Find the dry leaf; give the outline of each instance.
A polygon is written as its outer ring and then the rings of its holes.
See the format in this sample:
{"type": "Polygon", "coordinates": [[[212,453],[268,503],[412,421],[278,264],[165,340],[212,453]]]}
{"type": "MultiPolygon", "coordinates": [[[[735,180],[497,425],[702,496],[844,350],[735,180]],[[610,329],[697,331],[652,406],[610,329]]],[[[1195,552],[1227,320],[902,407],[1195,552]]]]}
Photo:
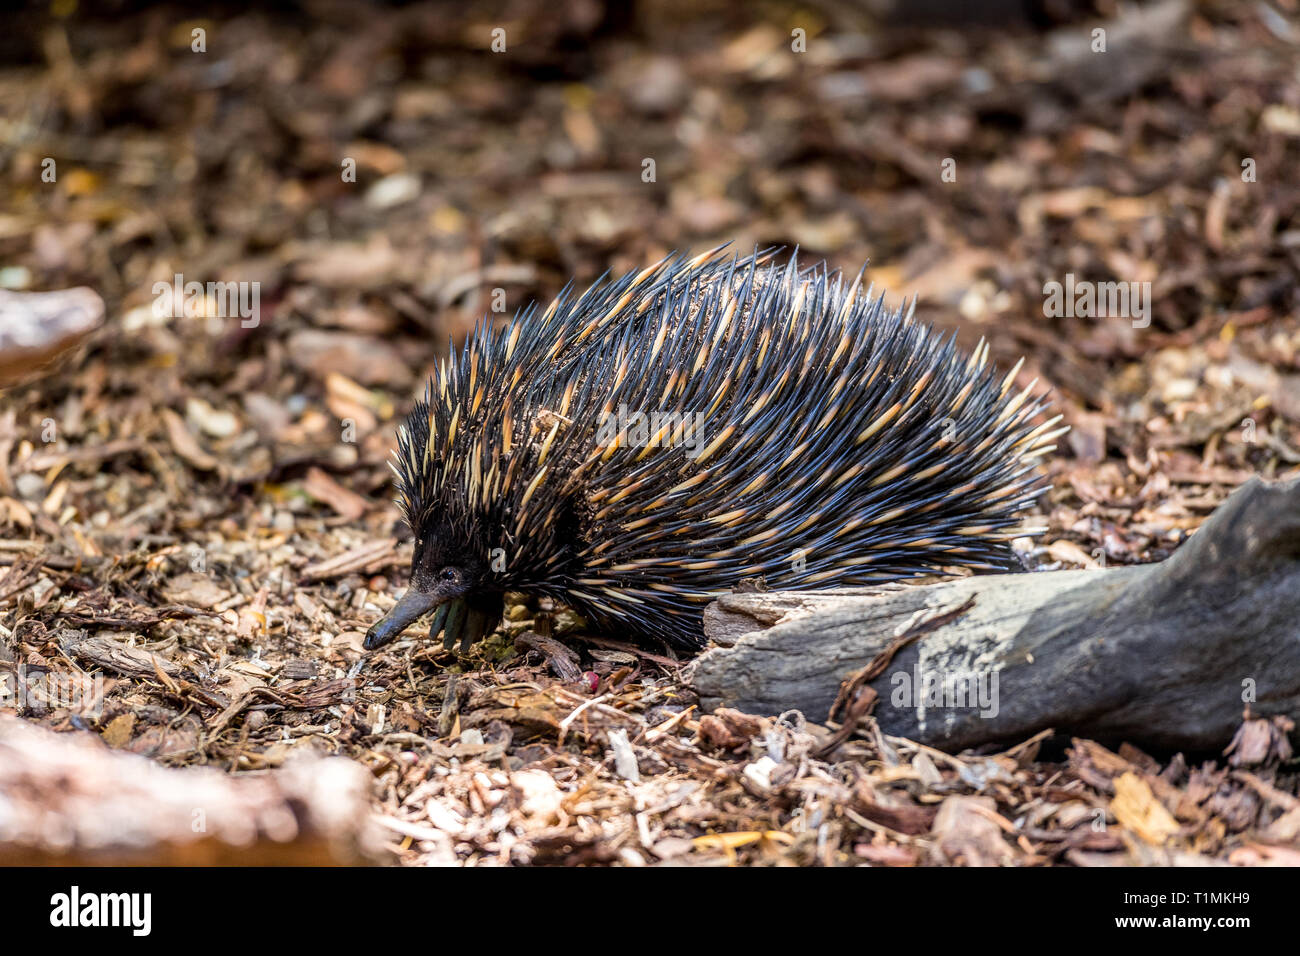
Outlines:
{"type": "Polygon", "coordinates": [[[1147,783],[1136,773],[1129,771],[1114,779],[1115,795],[1110,808],[1120,825],[1132,831],[1147,843],[1160,846],[1180,831],[1180,827],[1170,812],[1156,798],[1147,783]]]}

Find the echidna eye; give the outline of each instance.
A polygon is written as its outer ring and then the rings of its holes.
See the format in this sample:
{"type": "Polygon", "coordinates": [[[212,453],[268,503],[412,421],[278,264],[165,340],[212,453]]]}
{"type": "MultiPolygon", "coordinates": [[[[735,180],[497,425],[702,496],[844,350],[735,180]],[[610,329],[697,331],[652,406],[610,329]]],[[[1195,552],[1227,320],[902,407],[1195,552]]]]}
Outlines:
{"type": "Polygon", "coordinates": [[[458,576],[458,573],[454,568],[448,567],[441,570],[439,574],[439,579],[448,582],[453,582],[457,580],[458,576]]]}

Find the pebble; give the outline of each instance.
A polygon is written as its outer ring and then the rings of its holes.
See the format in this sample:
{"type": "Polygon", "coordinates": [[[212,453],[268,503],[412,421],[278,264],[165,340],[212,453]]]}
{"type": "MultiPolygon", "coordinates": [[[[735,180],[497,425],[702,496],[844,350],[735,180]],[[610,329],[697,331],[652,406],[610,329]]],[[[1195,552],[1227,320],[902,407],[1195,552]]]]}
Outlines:
{"type": "Polygon", "coordinates": [[[45,481],[39,474],[28,472],[15,477],[15,487],[20,497],[30,501],[40,500],[44,497],[45,481]]]}
{"type": "Polygon", "coordinates": [[[365,197],[366,205],[376,209],[389,209],[409,202],[420,196],[421,184],[418,176],[408,173],[397,173],[379,180],[367,190],[365,197]]]}

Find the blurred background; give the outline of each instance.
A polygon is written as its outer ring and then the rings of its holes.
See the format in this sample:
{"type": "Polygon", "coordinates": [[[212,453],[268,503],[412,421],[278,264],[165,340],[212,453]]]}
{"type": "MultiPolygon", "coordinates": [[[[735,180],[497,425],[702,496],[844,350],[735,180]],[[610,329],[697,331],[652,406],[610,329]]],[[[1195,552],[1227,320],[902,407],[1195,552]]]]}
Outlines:
{"type": "MultiPolygon", "coordinates": [[[[1043,0],[734,4],[671,0],[405,4],[338,2],[213,7],[200,19],[181,6],[61,1],[20,10],[0,43],[0,169],[7,199],[0,214],[0,286],[21,291],[87,284],[105,297],[108,317],[76,388],[51,382],[16,403],[23,418],[64,401],[63,437],[148,435],[158,406],[170,406],[200,434],[223,477],[246,488],[322,455],[338,469],[381,462],[398,416],[440,354],[481,316],[552,296],[566,280],[637,268],[675,249],[783,244],[869,278],[896,297],[919,296],[919,315],[973,343],[985,335],[1002,365],[1028,354],[1025,382],[1036,375],[1060,394],[1072,425],[1071,453],[1088,465],[1146,455],[1151,444],[1187,453],[1183,471],[1203,459],[1214,425],[1201,426],[1191,445],[1160,446],[1184,410],[1238,426],[1241,395],[1216,397],[1205,372],[1239,349],[1237,375],[1289,422],[1278,441],[1293,439],[1299,400],[1275,379],[1296,373],[1300,94],[1296,1],[1129,4],[1043,0]],[[1076,278],[1152,283],[1152,324],[1044,317],[1043,284],[1076,278]],[[154,285],[179,273],[190,280],[259,283],[260,323],[153,315],[154,285]],[[358,445],[339,448],[336,418],[359,422],[358,445]],[[57,180],[42,180],[46,159],[57,162],[57,180]],[[1243,182],[1243,159],[1253,160],[1254,182],[1243,182]]],[[[1206,461],[1239,471],[1267,467],[1267,456],[1245,447],[1206,461]]],[[[357,475],[361,493],[381,491],[383,471],[357,475]]],[[[1109,483],[1133,478],[1123,463],[1109,483]]]]}
{"type": "MultiPolygon", "coordinates": [[[[407,561],[386,467],[396,428],[438,360],[487,313],[503,318],[566,284],[641,267],[673,250],[783,245],[869,279],[969,348],[987,338],[995,362],[1050,390],[1072,431],[1049,461],[1053,488],[1031,520],[1049,531],[1021,550],[1042,567],[1086,567],[1162,559],[1243,480],[1300,474],[1300,32],[1296,0],[1079,0],[726,2],[670,0],[393,4],[355,2],[183,5],[57,0],[7,11],[0,53],[0,290],[30,294],[86,285],[104,299],[103,321],[53,373],[0,390],[0,671],[110,674],[94,715],[59,707],[16,710],[55,730],[92,729],[110,746],[174,764],[210,763],[232,770],[277,767],[298,743],[349,754],[373,770],[384,806],[429,799],[419,782],[447,761],[444,737],[501,759],[512,738],[547,732],[576,705],[571,686],[503,704],[480,684],[461,714],[445,673],[463,664],[433,647],[371,663],[357,697],[362,634],[405,582],[407,561]],[[1045,284],[1082,281],[1150,284],[1150,322],[1056,314],[1045,308],[1045,284]],[[202,291],[180,312],[156,307],[174,277],[257,289],[254,322],[202,291]],[[461,726],[486,728],[469,745],[461,726]]],[[[662,700],[654,659],[620,650],[583,658],[585,694],[636,669],[638,701],[662,700]]],[[[410,818],[396,825],[405,863],[456,858],[410,818]]],[[[753,829],[762,807],[737,822],[700,811],[678,829],[753,829]]],[[[473,821],[478,782],[448,782],[449,805],[473,821]]],[[[528,844],[528,860],[587,845],[577,832],[528,844]]],[[[597,751],[585,765],[616,804],[625,794],[597,751]]],[[[499,851],[467,823],[459,858],[499,851]]],[[[546,755],[532,744],[510,750],[510,768],[546,755]]],[[[0,347],[23,321],[0,306],[0,347]]],[[[37,824],[12,830],[40,843],[37,824]]]]}

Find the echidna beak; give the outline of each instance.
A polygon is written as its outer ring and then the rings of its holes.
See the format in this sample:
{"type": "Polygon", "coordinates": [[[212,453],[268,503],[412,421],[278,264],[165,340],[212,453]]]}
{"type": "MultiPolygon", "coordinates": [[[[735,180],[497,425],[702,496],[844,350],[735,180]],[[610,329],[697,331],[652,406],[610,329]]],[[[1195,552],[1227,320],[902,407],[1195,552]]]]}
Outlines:
{"type": "Polygon", "coordinates": [[[374,650],[392,641],[421,616],[442,604],[444,600],[440,595],[423,592],[412,586],[385,616],[368,629],[363,645],[366,650],[374,650]]]}

